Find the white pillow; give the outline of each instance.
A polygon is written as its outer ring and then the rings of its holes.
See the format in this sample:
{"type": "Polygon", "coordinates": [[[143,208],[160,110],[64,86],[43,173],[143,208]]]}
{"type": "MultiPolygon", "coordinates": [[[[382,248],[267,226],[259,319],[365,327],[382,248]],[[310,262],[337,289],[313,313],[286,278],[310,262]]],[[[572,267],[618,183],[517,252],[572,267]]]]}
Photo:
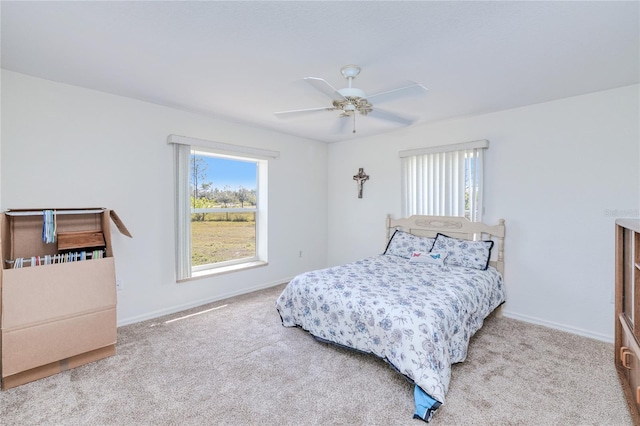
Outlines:
{"type": "Polygon", "coordinates": [[[488,268],[492,249],[494,242],[490,240],[484,241],[471,241],[454,238],[438,233],[432,249],[433,252],[447,253],[446,265],[451,266],[458,266],[483,270],[488,268]]]}
{"type": "Polygon", "coordinates": [[[435,239],[427,237],[415,235],[402,231],[396,230],[392,236],[385,250],[384,254],[397,256],[409,259],[412,252],[422,252],[427,253],[432,249],[435,239]]]}
{"type": "Polygon", "coordinates": [[[446,253],[434,252],[413,252],[409,260],[410,262],[421,263],[425,263],[434,264],[442,266],[447,255],[446,253]]]}

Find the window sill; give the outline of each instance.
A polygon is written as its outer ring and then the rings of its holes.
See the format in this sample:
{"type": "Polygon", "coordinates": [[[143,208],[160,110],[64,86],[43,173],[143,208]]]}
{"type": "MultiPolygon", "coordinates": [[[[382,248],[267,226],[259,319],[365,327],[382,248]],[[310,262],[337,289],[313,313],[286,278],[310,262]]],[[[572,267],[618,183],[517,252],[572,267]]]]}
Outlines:
{"type": "Polygon", "coordinates": [[[215,268],[194,272],[190,278],[188,278],[177,280],[178,283],[186,282],[218,275],[234,272],[266,266],[268,265],[268,262],[259,260],[215,268]]]}

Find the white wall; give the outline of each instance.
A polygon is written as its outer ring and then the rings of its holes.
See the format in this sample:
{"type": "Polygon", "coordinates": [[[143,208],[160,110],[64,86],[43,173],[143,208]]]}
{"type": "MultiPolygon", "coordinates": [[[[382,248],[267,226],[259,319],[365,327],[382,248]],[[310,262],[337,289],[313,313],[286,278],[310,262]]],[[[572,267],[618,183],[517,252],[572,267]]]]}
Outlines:
{"type": "Polygon", "coordinates": [[[395,133],[329,145],[222,121],[209,117],[39,79],[2,70],[1,208],[103,206],[115,209],[134,235],[132,240],[112,231],[117,273],[125,288],[118,295],[118,318],[121,325],[285,281],[299,272],[345,262],[381,252],[384,247],[384,215],[400,216],[399,150],[485,139],[492,143],[486,157],[486,222],[505,217],[508,229],[505,248],[507,295],[506,315],[610,341],[613,335],[613,223],[616,216],[637,216],[640,208],[640,150],[638,85],[495,113],[406,129],[395,133]],[[281,151],[281,158],[270,163],[269,198],[269,263],[266,267],[178,284],[174,281],[173,182],[172,150],[165,142],[169,133],[281,151]],[[364,185],[364,199],[358,199],[353,176],[361,166],[372,177],[364,185]]]}
{"type": "Polygon", "coordinates": [[[506,221],[507,236],[505,241],[506,283],[508,291],[505,315],[609,341],[613,340],[614,222],[616,216],[640,216],[640,176],[639,85],[616,89],[489,114],[406,129],[400,132],[333,144],[329,146],[328,166],[329,170],[329,264],[333,265],[382,252],[384,248],[384,226],[386,213],[400,216],[400,163],[397,151],[408,149],[486,139],[491,140],[485,163],[485,222],[492,223],[503,217],[506,221]],[[364,187],[364,199],[358,199],[352,177],[362,166],[371,177],[364,187]]]}
{"type": "Polygon", "coordinates": [[[102,206],[116,210],[132,234],[133,239],[121,236],[113,226],[112,233],[117,277],[122,280],[124,290],[118,293],[118,324],[129,323],[236,294],[284,282],[300,272],[325,266],[327,262],[327,148],[325,144],[235,124],[195,114],[72,86],[60,84],[2,70],[1,209],[102,206]],[[269,163],[269,266],[177,284],[174,279],[174,217],[172,148],[165,142],[169,133],[222,142],[280,151],[281,157],[269,163]],[[297,256],[301,249],[304,257],[297,256]]]}

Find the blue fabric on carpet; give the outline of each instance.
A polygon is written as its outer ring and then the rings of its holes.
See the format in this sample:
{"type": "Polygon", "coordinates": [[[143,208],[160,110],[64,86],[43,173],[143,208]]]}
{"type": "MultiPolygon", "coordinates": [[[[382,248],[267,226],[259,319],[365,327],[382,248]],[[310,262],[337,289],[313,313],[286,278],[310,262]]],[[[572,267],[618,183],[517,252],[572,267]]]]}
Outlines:
{"type": "Polygon", "coordinates": [[[429,422],[433,415],[436,411],[441,405],[441,403],[437,401],[430,396],[425,392],[417,385],[415,385],[414,390],[414,396],[416,408],[416,411],[413,418],[424,420],[425,422],[429,422]]]}

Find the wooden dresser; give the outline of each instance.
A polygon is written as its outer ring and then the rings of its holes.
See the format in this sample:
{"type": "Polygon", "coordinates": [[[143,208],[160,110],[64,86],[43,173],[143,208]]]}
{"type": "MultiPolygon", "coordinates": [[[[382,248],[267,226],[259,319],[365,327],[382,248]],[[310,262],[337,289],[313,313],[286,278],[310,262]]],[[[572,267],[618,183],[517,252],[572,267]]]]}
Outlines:
{"type": "Polygon", "coordinates": [[[617,219],[616,226],[615,305],[615,363],[630,410],[635,425],[640,425],[640,282],[640,220],[634,219],[617,219]]]}

